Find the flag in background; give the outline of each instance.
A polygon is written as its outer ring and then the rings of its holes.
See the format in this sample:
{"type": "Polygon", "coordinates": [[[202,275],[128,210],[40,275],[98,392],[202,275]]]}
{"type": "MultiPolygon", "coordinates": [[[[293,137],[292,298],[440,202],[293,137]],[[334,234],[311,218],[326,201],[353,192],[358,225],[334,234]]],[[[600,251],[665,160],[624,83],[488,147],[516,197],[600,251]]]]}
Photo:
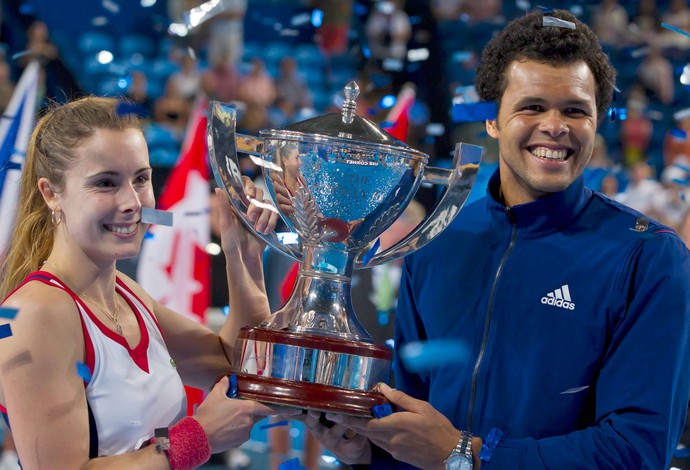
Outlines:
{"type": "MultiPolygon", "coordinates": [[[[150,226],[150,235],[143,242],[137,269],[137,280],[148,293],[159,302],[175,311],[203,324],[205,319],[205,313],[210,304],[210,282],[211,268],[209,255],[205,251],[211,233],[209,212],[210,186],[209,181],[210,173],[207,162],[206,125],[206,104],[200,99],[188,125],[180,156],[170,174],[158,202],[159,209],[173,212],[173,226],[150,226]]],[[[187,394],[187,413],[192,416],[195,406],[202,402],[204,394],[202,390],[191,387],[185,387],[187,394]]]]}
{"type": "Polygon", "coordinates": [[[144,240],[137,268],[137,280],[150,295],[165,306],[200,323],[204,323],[205,314],[210,302],[210,259],[205,249],[210,240],[209,195],[210,191],[209,179],[210,173],[207,163],[206,120],[204,103],[198,103],[190,120],[180,156],[169,176],[158,202],[159,209],[173,212],[173,227],[152,225],[149,236],[144,240]]]}
{"type": "Polygon", "coordinates": [[[38,84],[38,77],[40,68],[38,62],[34,61],[27,66],[19,80],[3,116],[0,120],[0,222],[0,257],[7,247],[11,235],[17,207],[22,170],[30,137],[34,124],[38,84]]]}
{"type": "Polygon", "coordinates": [[[410,84],[406,84],[402,88],[397,97],[395,104],[391,109],[384,122],[381,126],[390,134],[402,142],[407,142],[409,127],[409,114],[411,109],[414,104],[416,97],[415,87],[410,84]]]}

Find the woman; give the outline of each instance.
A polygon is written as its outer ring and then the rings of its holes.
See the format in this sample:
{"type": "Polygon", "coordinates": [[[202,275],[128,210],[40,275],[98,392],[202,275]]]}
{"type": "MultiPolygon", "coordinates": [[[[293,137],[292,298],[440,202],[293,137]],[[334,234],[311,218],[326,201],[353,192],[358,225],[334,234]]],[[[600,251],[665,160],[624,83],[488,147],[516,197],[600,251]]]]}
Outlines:
{"type": "MultiPolygon", "coordinates": [[[[179,469],[196,468],[211,455],[247,441],[253,423],[276,411],[255,401],[227,399],[228,377],[213,385],[218,377],[227,375],[231,367],[229,358],[238,324],[256,324],[268,314],[268,305],[263,287],[260,244],[239,228],[239,223],[230,214],[228,197],[222,197],[223,248],[228,258],[230,303],[238,307],[218,335],[153,300],[136,282],[115,270],[115,260],[136,256],[148,225],[141,219],[142,208],[155,206],[147,148],[137,117],[117,114],[117,100],[88,97],[51,110],[38,122],[30,142],[23,175],[17,221],[4,267],[0,298],[7,297],[2,306],[19,310],[11,325],[12,336],[0,340],[0,402],[11,427],[23,468],[116,468],[179,469]],[[212,390],[193,417],[185,417],[184,384],[212,390]],[[169,427],[169,441],[154,438],[154,429],[169,427]],[[85,365],[89,373],[76,374],[85,365]]],[[[276,218],[251,206],[249,213],[259,231],[268,231],[275,225],[276,218]]],[[[261,192],[250,186],[247,190],[261,200],[261,192]]]]}

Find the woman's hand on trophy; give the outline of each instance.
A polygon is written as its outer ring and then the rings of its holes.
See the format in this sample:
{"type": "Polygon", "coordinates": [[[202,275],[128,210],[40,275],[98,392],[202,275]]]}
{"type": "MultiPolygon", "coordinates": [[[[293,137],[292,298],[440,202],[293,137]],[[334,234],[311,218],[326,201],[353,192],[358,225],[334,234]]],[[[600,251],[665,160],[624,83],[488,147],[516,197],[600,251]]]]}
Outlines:
{"type": "Polygon", "coordinates": [[[458,442],[460,433],[445,416],[432,407],[428,402],[416,399],[385,384],[379,384],[378,389],[397,409],[403,410],[378,419],[365,420],[348,416],[327,414],[326,418],[366,437],[374,444],[392,455],[395,459],[417,467],[426,469],[443,467],[443,463],[458,442]],[[420,453],[418,449],[426,449],[420,453]]]}
{"type": "Polygon", "coordinates": [[[301,412],[297,409],[277,406],[270,406],[255,401],[231,398],[226,397],[229,386],[229,381],[227,377],[223,377],[213,388],[204,401],[199,405],[194,416],[206,433],[212,453],[216,453],[232,448],[237,447],[249,439],[251,430],[256,423],[268,416],[291,416],[301,412]]]}
{"type": "MultiPolygon", "coordinates": [[[[295,418],[302,420],[310,431],[327,450],[335,455],[337,459],[344,463],[349,465],[356,464],[371,464],[371,446],[369,440],[365,437],[352,431],[341,424],[333,423],[329,428],[321,419],[321,412],[311,411],[299,418],[295,418]]],[[[362,421],[368,421],[368,419],[362,418],[362,421]]]]}
{"type": "Polygon", "coordinates": [[[280,210],[285,214],[289,214],[295,211],[292,195],[288,189],[283,178],[277,172],[271,172],[270,177],[272,181],[276,197],[276,201],[280,210]]]}
{"type": "Polygon", "coordinates": [[[267,234],[274,230],[278,220],[279,214],[272,202],[268,199],[264,198],[263,190],[255,185],[250,178],[243,175],[244,191],[249,199],[250,203],[247,210],[247,216],[250,221],[254,222],[254,228],[258,233],[267,234]]]}

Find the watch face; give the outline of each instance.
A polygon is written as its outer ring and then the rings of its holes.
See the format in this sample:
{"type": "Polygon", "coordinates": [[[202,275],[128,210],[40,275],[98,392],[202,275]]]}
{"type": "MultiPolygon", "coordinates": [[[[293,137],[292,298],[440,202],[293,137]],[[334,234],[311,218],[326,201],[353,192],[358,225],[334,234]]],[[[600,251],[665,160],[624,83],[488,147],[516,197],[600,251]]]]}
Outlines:
{"type": "Polygon", "coordinates": [[[454,455],[448,459],[446,466],[446,470],[472,470],[472,462],[467,456],[463,455],[454,455]]]}

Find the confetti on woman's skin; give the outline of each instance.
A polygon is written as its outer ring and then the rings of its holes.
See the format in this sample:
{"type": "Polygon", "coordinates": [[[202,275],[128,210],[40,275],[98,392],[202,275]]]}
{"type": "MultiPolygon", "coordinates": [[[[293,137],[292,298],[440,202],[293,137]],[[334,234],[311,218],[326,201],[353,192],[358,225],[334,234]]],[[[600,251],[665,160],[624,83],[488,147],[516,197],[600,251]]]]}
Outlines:
{"type": "Polygon", "coordinates": [[[674,26],[662,22],[661,25],[665,28],[683,35],[687,37],[690,37],[690,33],[689,33],[678,28],[674,26]]]}
{"type": "Polygon", "coordinates": [[[11,320],[13,320],[16,316],[18,312],[18,309],[11,308],[5,307],[0,307],[0,318],[5,318],[11,320]]]}
{"type": "Polygon", "coordinates": [[[164,211],[156,209],[146,207],[142,208],[141,215],[141,222],[143,223],[160,225],[171,226],[173,225],[173,213],[168,211],[164,211]]]}
{"type": "Polygon", "coordinates": [[[426,371],[449,365],[454,365],[460,363],[465,363],[469,360],[470,351],[467,345],[461,341],[446,339],[440,340],[432,340],[405,344],[400,350],[400,356],[403,363],[407,370],[411,372],[419,372],[426,371]]]}
{"type": "Polygon", "coordinates": [[[91,373],[89,369],[85,364],[81,362],[77,362],[76,367],[78,375],[82,378],[84,382],[89,383],[91,379],[91,373]]]}
{"type": "Polygon", "coordinates": [[[576,29],[575,23],[550,16],[543,16],[543,26],[550,26],[563,28],[568,29],[576,29]]]}
{"type": "Polygon", "coordinates": [[[287,426],[289,422],[286,420],[282,421],[281,421],[260,426],[259,429],[262,430],[272,428],[274,427],[287,426]]]}
{"type": "Polygon", "coordinates": [[[561,394],[570,394],[577,393],[586,389],[589,388],[589,385],[585,386],[577,387],[569,389],[568,389],[560,393],[561,394]]]}
{"type": "Polygon", "coordinates": [[[0,325],[0,339],[6,338],[12,336],[12,332],[10,324],[2,324],[4,325],[0,325]]]}

